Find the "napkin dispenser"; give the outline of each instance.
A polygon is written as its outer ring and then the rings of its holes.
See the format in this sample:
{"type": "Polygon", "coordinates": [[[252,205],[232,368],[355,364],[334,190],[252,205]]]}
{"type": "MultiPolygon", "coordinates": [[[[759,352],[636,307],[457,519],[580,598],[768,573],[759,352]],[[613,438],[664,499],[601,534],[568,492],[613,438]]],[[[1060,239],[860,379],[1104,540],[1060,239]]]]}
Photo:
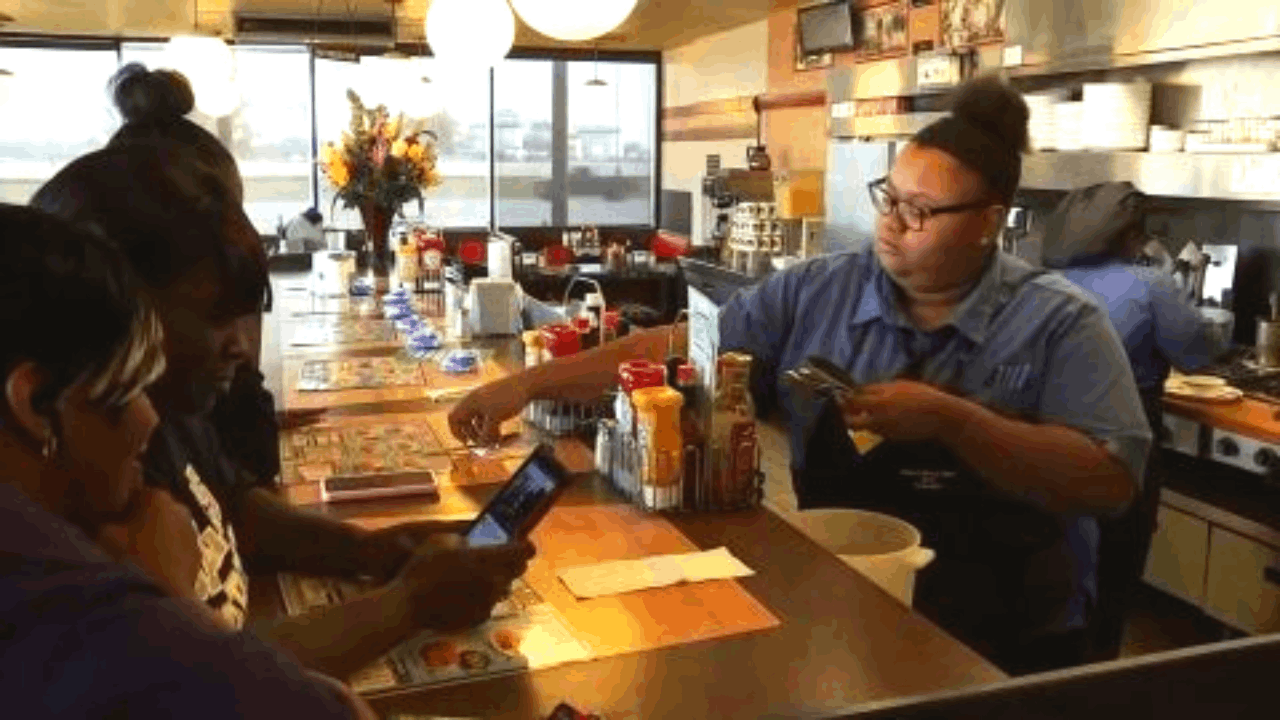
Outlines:
{"type": "Polygon", "coordinates": [[[474,278],[470,284],[470,300],[472,333],[477,336],[509,336],[518,334],[522,328],[519,297],[519,288],[515,281],[509,278],[474,278]]]}

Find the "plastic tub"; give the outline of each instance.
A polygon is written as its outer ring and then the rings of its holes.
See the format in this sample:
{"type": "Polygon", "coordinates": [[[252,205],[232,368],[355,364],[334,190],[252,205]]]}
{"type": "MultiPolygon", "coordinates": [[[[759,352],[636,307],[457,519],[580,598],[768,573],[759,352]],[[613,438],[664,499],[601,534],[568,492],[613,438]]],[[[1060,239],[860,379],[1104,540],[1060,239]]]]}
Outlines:
{"type": "Polygon", "coordinates": [[[788,521],[908,607],[912,606],[915,577],[918,571],[928,565],[937,555],[934,550],[920,546],[921,534],[913,525],[894,517],[875,512],[859,510],[813,510],[785,514],[788,521]]]}

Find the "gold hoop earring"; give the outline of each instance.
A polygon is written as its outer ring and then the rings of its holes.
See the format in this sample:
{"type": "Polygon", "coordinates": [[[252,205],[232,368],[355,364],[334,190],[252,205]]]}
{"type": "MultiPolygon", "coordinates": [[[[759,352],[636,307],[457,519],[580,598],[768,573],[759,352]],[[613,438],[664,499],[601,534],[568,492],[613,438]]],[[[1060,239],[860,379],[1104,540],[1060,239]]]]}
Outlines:
{"type": "Polygon", "coordinates": [[[42,455],[44,460],[48,462],[57,455],[58,447],[58,443],[56,433],[50,432],[46,435],[42,450],[42,455]]]}

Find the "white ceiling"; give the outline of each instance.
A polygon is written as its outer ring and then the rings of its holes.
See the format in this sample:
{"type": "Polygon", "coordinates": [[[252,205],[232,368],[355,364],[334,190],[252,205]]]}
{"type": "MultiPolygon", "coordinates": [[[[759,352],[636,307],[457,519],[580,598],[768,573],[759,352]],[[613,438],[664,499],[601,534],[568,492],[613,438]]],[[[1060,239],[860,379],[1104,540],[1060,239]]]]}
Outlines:
{"type": "MultiPolygon", "coordinates": [[[[98,35],[165,36],[191,28],[197,2],[193,0],[0,0],[0,11],[18,20],[0,31],[73,35],[98,35]]],[[[637,8],[620,27],[597,42],[600,48],[650,50],[677,47],[701,37],[765,18],[774,10],[790,9],[809,0],[638,0],[637,8]]],[[[302,16],[320,15],[339,18],[354,15],[389,17],[392,7],[384,0],[202,0],[198,3],[201,28],[230,31],[234,11],[302,16]]],[[[400,42],[421,42],[423,19],[430,0],[405,0],[398,10],[400,42]]],[[[537,48],[592,47],[592,43],[566,43],[546,38],[518,21],[516,46],[537,48]]]]}

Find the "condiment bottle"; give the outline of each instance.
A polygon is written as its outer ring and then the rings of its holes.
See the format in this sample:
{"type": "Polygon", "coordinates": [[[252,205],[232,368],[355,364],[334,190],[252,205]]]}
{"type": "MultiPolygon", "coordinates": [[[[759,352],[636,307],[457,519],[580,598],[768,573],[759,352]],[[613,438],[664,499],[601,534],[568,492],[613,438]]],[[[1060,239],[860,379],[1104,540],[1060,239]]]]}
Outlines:
{"type": "Polygon", "coordinates": [[[620,321],[620,313],[617,311],[605,311],[603,323],[604,322],[603,336],[605,344],[611,342],[619,338],[618,334],[620,321]]]}
{"type": "MultiPolygon", "coordinates": [[[[556,358],[576,354],[581,348],[579,331],[571,325],[560,324],[545,326],[540,330],[543,340],[543,361],[547,362],[556,358]]],[[[547,420],[543,428],[555,435],[567,434],[573,430],[573,422],[572,418],[573,408],[572,404],[552,401],[548,401],[547,410],[547,420]]]]}
{"type": "Polygon", "coordinates": [[[639,495],[637,448],[635,444],[635,413],[631,396],[634,391],[646,387],[654,387],[664,384],[662,366],[647,360],[634,360],[622,363],[619,367],[619,390],[615,398],[614,412],[617,422],[614,461],[615,472],[620,490],[632,497],[639,495]]]}
{"type": "Polygon", "coordinates": [[[640,467],[639,471],[643,503],[649,509],[664,510],[678,507],[682,496],[681,487],[683,451],[680,417],[683,398],[679,392],[667,386],[639,388],[631,395],[637,414],[637,435],[636,442],[639,452],[640,467]]]}
{"type": "Polygon", "coordinates": [[[584,305],[584,312],[591,318],[591,331],[595,336],[592,340],[591,348],[604,343],[604,315],[605,309],[603,297],[600,293],[589,293],[585,296],[584,305]]]}
{"type": "Polygon", "coordinates": [[[418,279],[418,255],[416,243],[410,242],[410,238],[406,236],[397,249],[397,273],[401,287],[415,287],[418,279]]]}
{"type": "Polygon", "coordinates": [[[749,378],[752,356],[746,353],[726,352],[718,357],[716,391],[711,410],[710,449],[707,475],[710,486],[703,498],[709,509],[720,510],[737,509],[755,505],[759,502],[757,481],[758,463],[754,404],[749,388],[749,378]]]}
{"type": "Polygon", "coordinates": [[[593,349],[597,345],[596,341],[599,337],[592,331],[591,324],[591,318],[586,316],[579,316],[572,319],[571,323],[579,335],[579,343],[582,350],[586,350],[593,349]]]}

